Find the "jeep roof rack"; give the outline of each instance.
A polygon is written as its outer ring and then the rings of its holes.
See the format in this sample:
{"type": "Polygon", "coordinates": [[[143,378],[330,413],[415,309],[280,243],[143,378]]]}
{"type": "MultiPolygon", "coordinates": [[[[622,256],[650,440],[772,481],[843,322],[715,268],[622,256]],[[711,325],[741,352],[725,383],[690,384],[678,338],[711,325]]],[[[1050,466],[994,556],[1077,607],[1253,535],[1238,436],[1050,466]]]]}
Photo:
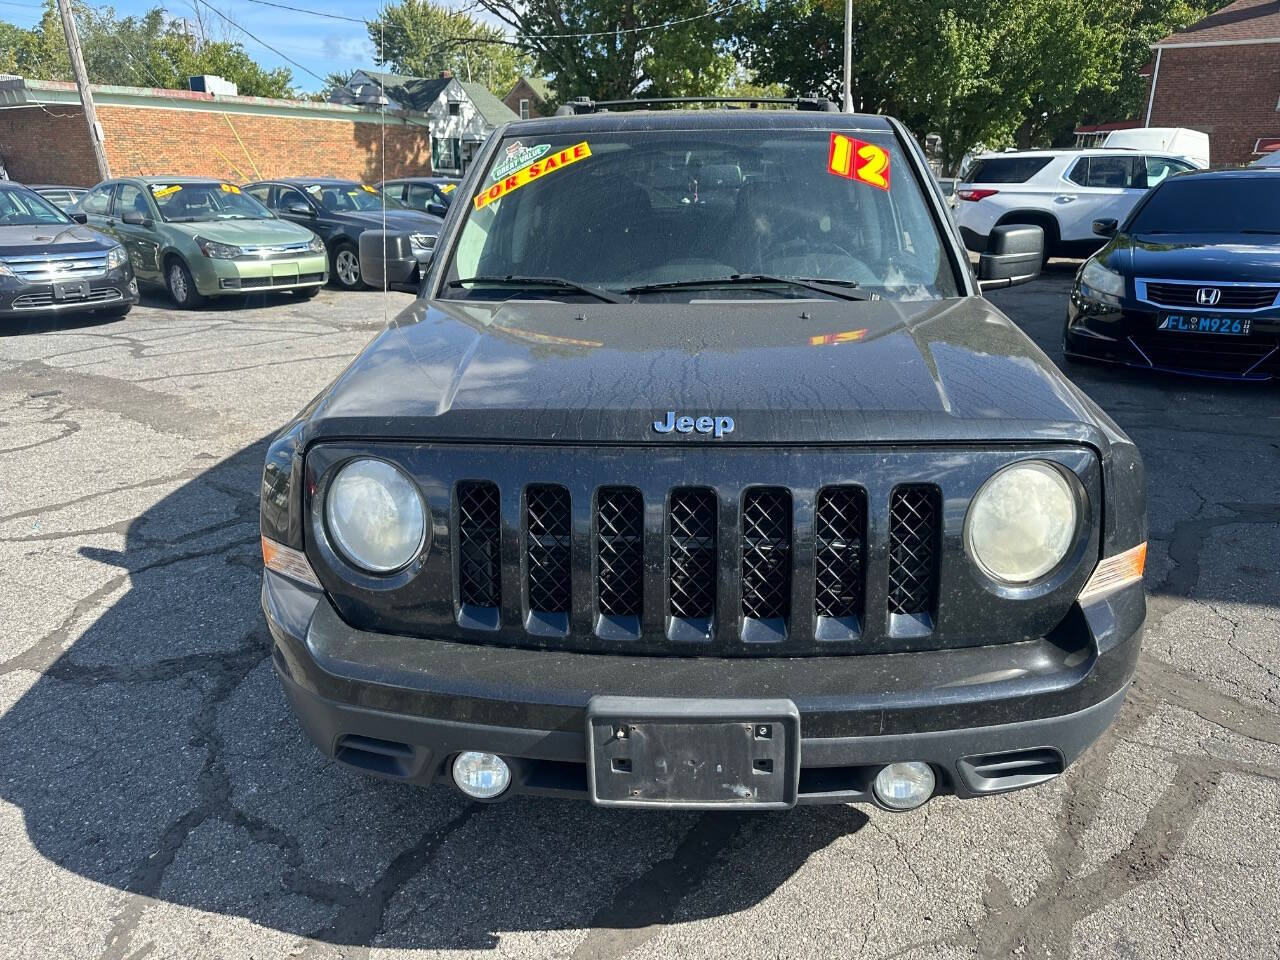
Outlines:
{"type": "Polygon", "coordinates": [[[722,105],[745,104],[754,106],[763,104],[791,106],[798,110],[829,112],[839,112],[837,105],[823,97],[814,95],[806,97],[781,98],[777,97],[673,97],[639,98],[609,101],[594,101],[587,97],[577,97],[560,105],[555,112],[555,116],[567,116],[605,112],[615,109],[634,109],[654,105],[715,104],[722,105]]]}

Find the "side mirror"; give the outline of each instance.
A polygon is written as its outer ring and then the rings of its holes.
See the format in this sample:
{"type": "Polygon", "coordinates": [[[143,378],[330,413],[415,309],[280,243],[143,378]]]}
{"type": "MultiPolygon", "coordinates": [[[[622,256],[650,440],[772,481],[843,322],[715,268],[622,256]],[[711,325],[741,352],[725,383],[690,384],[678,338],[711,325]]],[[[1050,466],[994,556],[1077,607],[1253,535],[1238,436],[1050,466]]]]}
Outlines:
{"type": "Polygon", "coordinates": [[[1118,230],[1118,220],[1114,218],[1101,218],[1092,221],[1092,232],[1096,235],[1106,238],[1113,238],[1116,234],[1118,230]]]}
{"type": "Polygon", "coordinates": [[[426,213],[443,219],[446,216],[448,209],[446,205],[436,202],[430,202],[426,207],[426,213]]]}
{"type": "Polygon", "coordinates": [[[1001,288],[1030,282],[1039,276],[1043,262],[1044,244],[1044,233],[1041,227],[1033,225],[1010,224],[995,227],[988,238],[987,251],[980,256],[978,274],[980,288],[984,290],[1001,288]]]}
{"type": "Polygon", "coordinates": [[[296,202],[287,206],[285,212],[296,216],[315,217],[315,211],[308,204],[296,202]]]}
{"type": "Polygon", "coordinates": [[[130,210],[125,212],[121,216],[121,221],[125,224],[139,226],[148,229],[154,226],[154,221],[135,210],[130,210]]]}
{"type": "Polygon", "coordinates": [[[374,288],[381,288],[385,285],[390,289],[414,292],[430,264],[430,258],[420,264],[412,246],[409,232],[396,231],[366,230],[359,236],[359,251],[361,276],[365,284],[374,288]]]}
{"type": "Polygon", "coordinates": [[[68,212],[68,216],[75,222],[82,225],[88,223],[88,217],[86,213],[75,211],[77,212],[68,212]]]}

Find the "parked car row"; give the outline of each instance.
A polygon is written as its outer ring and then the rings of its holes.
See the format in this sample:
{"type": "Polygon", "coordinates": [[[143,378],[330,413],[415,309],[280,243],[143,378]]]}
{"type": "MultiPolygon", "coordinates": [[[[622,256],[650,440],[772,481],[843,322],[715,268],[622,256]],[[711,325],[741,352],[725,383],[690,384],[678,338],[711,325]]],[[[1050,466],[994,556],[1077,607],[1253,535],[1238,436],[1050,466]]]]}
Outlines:
{"type": "Polygon", "coordinates": [[[4,182],[0,204],[0,312],[93,310],[123,315],[138,299],[138,284],[164,288],[176,306],[195,307],[207,298],[267,290],[286,291],[304,299],[314,296],[328,280],[346,290],[362,288],[358,250],[360,233],[375,227],[406,231],[411,241],[403,275],[415,278],[434,244],[455,185],[443,178],[406,178],[374,186],[336,178],[291,178],[240,185],[202,177],[123,177],[105,181],[90,189],[55,185],[26,186],[4,182]]]}

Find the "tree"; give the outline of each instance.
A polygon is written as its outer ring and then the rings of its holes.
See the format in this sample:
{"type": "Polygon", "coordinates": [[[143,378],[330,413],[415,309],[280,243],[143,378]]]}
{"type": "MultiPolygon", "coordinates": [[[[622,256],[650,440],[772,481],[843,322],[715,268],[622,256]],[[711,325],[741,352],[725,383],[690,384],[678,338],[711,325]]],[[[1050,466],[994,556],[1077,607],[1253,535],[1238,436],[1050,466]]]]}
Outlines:
{"type": "MultiPolygon", "coordinates": [[[[1224,0],[1133,0],[1125,5],[1109,0],[859,0],[855,6],[853,98],[860,109],[897,115],[920,136],[936,132],[941,137],[943,166],[950,171],[973,146],[1046,145],[1068,141],[1075,125],[1083,119],[1120,119],[1137,114],[1145,84],[1138,71],[1150,56],[1149,43],[1221,6],[1224,0]]],[[[794,94],[816,90],[838,100],[843,49],[843,4],[836,0],[778,0],[761,9],[740,7],[729,28],[732,48],[760,81],[782,83],[794,94]],[[793,28],[777,30],[780,21],[793,28]]]]}
{"type": "MultiPolygon", "coordinates": [[[[112,7],[95,8],[77,4],[74,9],[89,80],[94,83],[184,89],[190,76],[207,73],[221,76],[236,84],[241,94],[276,98],[292,96],[292,73],[286,68],[266,70],[249,56],[240,43],[194,36],[157,6],[142,15],[119,18],[112,7]]],[[[8,24],[0,33],[0,60],[8,60],[14,73],[42,79],[71,80],[72,76],[62,27],[53,0],[46,0],[41,20],[27,31],[8,24]]]]}
{"type": "Polygon", "coordinates": [[[377,62],[400,74],[431,78],[448,69],[462,80],[481,83],[500,96],[514,86],[519,76],[533,72],[532,59],[503,35],[502,30],[483,23],[461,10],[453,10],[426,0],[401,0],[388,6],[368,26],[369,36],[377,51],[377,62]]]}
{"type": "Polygon", "coordinates": [[[477,0],[480,6],[504,23],[514,34],[514,41],[534,58],[538,72],[551,78],[551,85],[560,99],[585,96],[598,100],[624,99],[637,95],[658,97],[712,95],[732,78],[735,66],[716,18],[705,15],[713,8],[709,0],[516,0],[477,0]]]}

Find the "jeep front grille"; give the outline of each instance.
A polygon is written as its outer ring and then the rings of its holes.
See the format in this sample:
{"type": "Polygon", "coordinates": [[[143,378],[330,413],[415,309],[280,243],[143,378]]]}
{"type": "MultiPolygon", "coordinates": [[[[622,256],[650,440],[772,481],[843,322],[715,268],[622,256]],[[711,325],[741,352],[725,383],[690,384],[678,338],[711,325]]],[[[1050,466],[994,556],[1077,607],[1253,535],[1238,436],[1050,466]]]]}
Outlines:
{"type": "Polygon", "coordinates": [[[555,485],[539,484],[528,486],[525,497],[526,568],[528,603],[531,612],[567,614],[570,608],[571,587],[570,554],[571,529],[570,498],[567,488],[555,485]]]}
{"type": "Polygon", "coordinates": [[[715,492],[704,488],[678,488],[671,492],[667,520],[668,612],[671,617],[679,619],[709,621],[714,613],[717,594],[716,586],[717,508],[715,492]]]}
{"type": "Polygon", "coordinates": [[[985,481],[1006,465],[1028,457],[1051,459],[1077,475],[1090,504],[1101,504],[1101,470],[1096,453],[1083,445],[923,446],[775,449],[700,446],[683,448],[378,442],[323,442],[306,455],[318,477],[353,456],[379,456],[399,465],[417,482],[432,513],[434,534],[419,566],[388,580],[374,595],[364,586],[346,586],[345,571],[330,567],[319,538],[308,542],[307,553],[343,619],[359,628],[409,637],[589,653],[690,656],[767,657],[903,652],[1007,642],[1045,635],[1066,617],[1101,553],[1100,508],[1085,514],[1091,525],[1075,563],[1047,593],[1025,600],[986,586],[964,550],[962,531],[968,503],[985,481]]]}
{"type": "Polygon", "coordinates": [[[602,487],[597,495],[596,518],[596,580],[600,613],[622,617],[638,617],[641,612],[643,572],[642,536],[643,528],[643,501],[639,490],[627,487],[602,487]]]}
{"type": "Polygon", "coordinates": [[[818,615],[839,618],[857,617],[863,614],[863,567],[865,551],[865,492],[859,488],[851,486],[824,487],[819,493],[815,511],[815,608],[818,615]]]}
{"type": "Polygon", "coordinates": [[[744,495],[741,518],[741,608],[744,617],[761,620],[785,619],[789,611],[791,586],[791,499],[789,491],[775,488],[752,488],[744,495]]]}
{"type": "Polygon", "coordinates": [[[492,482],[460,482],[457,488],[458,574],[458,591],[461,604],[481,608],[497,608],[500,603],[500,516],[498,487],[492,482]]]}
{"type": "Polygon", "coordinates": [[[891,614],[910,615],[930,614],[936,601],[939,527],[938,518],[938,489],[930,485],[910,485],[896,488],[892,494],[889,523],[889,610],[891,614]]]}

